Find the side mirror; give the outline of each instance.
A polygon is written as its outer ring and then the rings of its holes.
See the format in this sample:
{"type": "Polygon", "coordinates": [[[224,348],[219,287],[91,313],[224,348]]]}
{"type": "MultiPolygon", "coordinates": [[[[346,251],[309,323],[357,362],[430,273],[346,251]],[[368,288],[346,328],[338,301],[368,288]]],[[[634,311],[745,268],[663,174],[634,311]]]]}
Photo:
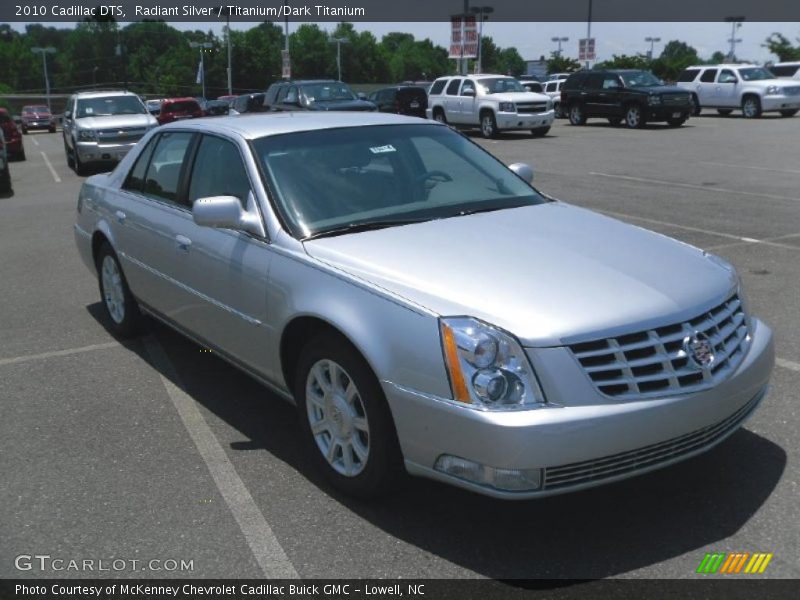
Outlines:
{"type": "Polygon", "coordinates": [[[72,115],[71,111],[67,110],[65,112],[64,110],[63,116],[64,120],[70,120],[72,115]]]}
{"type": "Polygon", "coordinates": [[[358,99],[363,100],[367,100],[367,96],[365,93],[361,92],[360,91],[357,95],[358,99]]]}
{"type": "Polygon", "coordinates": [[[523,163],[515,163],[511,165],[510,164],[509,169],[513,172],[519,177],[528,183],[532,183],[534,176],[534,172],[531,166],[527,164],[523,163]]]}
{"type": "Polygon", "coordinates": [[[248,199],[248,211],[243,210],[240,200],[234,196],[218,196],[201,198],[193,202],[192,213],[195,223],[201,226],[216,228],[225,228],[244,231],[265,237],[265,232],[254,206],[255,200],[250,192],[248,199]]]}
{"type": "Polygon", "coordinates": [[[461,94],[462,96],[473,97],[476,95],[475,89],[473,88],[469,88],[462,90],[461,94]]]}

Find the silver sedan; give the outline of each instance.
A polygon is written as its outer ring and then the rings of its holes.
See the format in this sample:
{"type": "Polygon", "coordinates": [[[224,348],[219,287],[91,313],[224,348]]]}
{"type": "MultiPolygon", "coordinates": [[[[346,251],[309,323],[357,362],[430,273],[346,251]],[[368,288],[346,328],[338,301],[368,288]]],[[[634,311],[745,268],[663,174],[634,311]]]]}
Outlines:
{"type": "Polygon", "coordinates": [[[302,430],[297,432],[330,482],[346,492],[365,497],[388,492],[407,471],[501,498],[529,498],[584,488],[659,468],[709,449],[735,431],[764,398],[774,361],[771,329],[749,313],[739,277],[730,263],[696,248],[547,197],[531,186],[532,170],[524,164],[507,167],[465,137],[438,123],[385,114],[295,114],[228,117],[169,125],[150,132],[112,173],[88,178],[79,195],[75,236],[81,257],[97,277],[109,324],[119,336],[135,335],[146,313],[203,344],[297,406],[302,430]]]}

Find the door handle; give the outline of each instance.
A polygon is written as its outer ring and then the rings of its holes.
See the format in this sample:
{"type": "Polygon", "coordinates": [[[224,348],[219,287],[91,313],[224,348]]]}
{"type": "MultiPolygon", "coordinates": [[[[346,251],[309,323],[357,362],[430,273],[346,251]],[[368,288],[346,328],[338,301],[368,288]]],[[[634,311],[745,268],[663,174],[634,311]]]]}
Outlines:
{"type": "Polygon", "coordinates": [[[125,221],[127,217],[126,213],[120,210],[115,211],[115,215],[119,224],[124,224],[125,221]]]}
{"type": "Polygon", "coordinates": [[[184,252],[188,252],[192,243],[191,239],[183,235],[178,234],[175,238],[176,245],[177,249],[184,252]]]}

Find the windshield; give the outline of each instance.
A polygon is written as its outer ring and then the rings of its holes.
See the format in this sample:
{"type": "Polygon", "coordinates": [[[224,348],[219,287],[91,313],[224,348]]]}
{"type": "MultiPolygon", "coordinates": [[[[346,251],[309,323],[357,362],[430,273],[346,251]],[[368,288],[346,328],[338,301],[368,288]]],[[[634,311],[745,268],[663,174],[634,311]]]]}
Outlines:
{"type": "Polygon", "coordinates": [[[294,237],[301,238],[343,228],[398,221],[420,221],[452,217],[467,213],[539,204],[545,201],[534,189],[480,147],[449,128],[430,125],[385,125],[320,130],[264,137],[253,141],[253,147],[277,202],[277,207],[294,237]]]}
{"type": "Polygon", "coordinates": [[[775,78],[774,74],[765,68],[757,67],[752,68],[743,68],[738,71],[743,80],[748,81],[766,80],[775,78]]]}
{"type": "Polygon", "coordinates": [[[77,105],[77,113],[76,118],[131,114],[144,114],[147,112],[145,107],[137,96],[112,96],[106,97],[79,99],[77,105]]]}
{"type": "Polygon", "coordinates": [[[483,78],[478,80],[478,84],[482,86],[485,94],[489,94],[515,92],[527,92],[520,82],[515,79],[508,77],[501,78],[483,78]]]}
{"type": "Polygon", "coordinates": [[[656,77],[648,71],[636,71],[632,72],[622,72],[620,75],[625,83],[626,87],[650,87],[663,85],[663,81],[656,77]]]}
{"type": "Polygon", "coordinates": [[[339,82],[327,82],[323,83],[302,85],[302,88],[309,102],[324,102],[354,100],[358,98],[347,85],[339,82]]]}

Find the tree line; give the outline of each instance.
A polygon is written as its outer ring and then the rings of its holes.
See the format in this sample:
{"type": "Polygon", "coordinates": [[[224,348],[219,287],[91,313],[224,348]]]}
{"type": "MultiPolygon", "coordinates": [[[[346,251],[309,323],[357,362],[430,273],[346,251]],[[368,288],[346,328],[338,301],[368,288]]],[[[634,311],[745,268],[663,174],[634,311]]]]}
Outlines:
{"type": "MultiPolygon", "coordinates": [[[[162,21],[144,21],[121,25],[113,21],[87,20],[70,29],[31,24],[22,33],[5,24],[0,25],[0,92],[41,92],[44,86],[42,56],[32,52],[33,47],[53,47],[57,52],[47,55],[51,92],[61,93],[101,86],[125,86],[140,93],[162,96],[197,95],[201,89],[197,83],[200,49],[191,47],[192,42],[203,44],[207,97],[215,97],[227,93],[227,39],[210,31],[181,31],[162,21]]],[[[337,77],[335,37],[345,39],[341,49],[342,79],[354,83],[385,83],[412,80],[430,80],[456,71],[455,61],[448,59],[447,50],[428,39],[418,40],[410,33],[398,32],[386,34],[379,40],[369,31],[356,31],[351,23],[340,23],[331,35],[315,24],[302,24],[289,35],[292,71],[294,78],[337,77]]],[[[283,28],[274,22],[265,22],[246,30],[230,30],[233,93],[264,90],[272,82],[281,78],[281,52],[285,44],[283,28]]],[[[515,48],[501,48],[489,37],[483,37],[483,70],[519,76],[525,71],[525,63],[515,48]]]]}

